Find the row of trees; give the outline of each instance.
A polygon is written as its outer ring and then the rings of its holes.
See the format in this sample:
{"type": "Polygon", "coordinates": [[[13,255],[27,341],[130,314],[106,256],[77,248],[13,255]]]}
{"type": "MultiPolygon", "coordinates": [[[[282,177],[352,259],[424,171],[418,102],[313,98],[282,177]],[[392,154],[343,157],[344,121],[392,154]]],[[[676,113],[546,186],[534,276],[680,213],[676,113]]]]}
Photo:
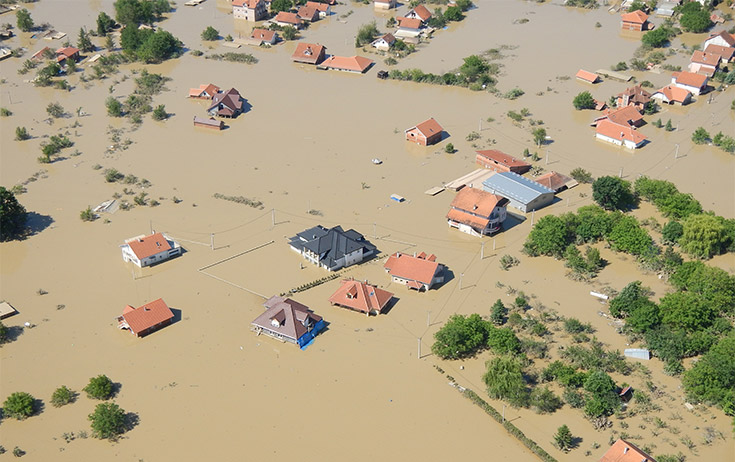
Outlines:
{"type": "MultiPolygon", "coordinates": [[[[499,354],[520,352],[521,343],[510,328],[497,328],[490,322],[483,320],[478,313],[466,317],[461,315],[453,315],[441,329],[435,333],[435,341],[432,347],[432,353],[443,359],[457,359],[471,357],[482,349],[489,348],[499,354]]],[[[494,309],[493,321],[501,324],[505,309],[502,303],[499,299],[496,304],[499,308],[494,309]]]]}
{"type": "Polygon", "coordinates": [[[438,74],[426,73],[419,69],[395,70],[390,70],[389,77],[396,80],[405,80],[442,85],[447,85],[467,87],[474,91],[478,91],[495,84],[498,81],[492,76],[499,72],[497,65],[491,65],[487,60],[475,54],[465,58],[463,63],[457,70],[439,75],[438,74]]]}

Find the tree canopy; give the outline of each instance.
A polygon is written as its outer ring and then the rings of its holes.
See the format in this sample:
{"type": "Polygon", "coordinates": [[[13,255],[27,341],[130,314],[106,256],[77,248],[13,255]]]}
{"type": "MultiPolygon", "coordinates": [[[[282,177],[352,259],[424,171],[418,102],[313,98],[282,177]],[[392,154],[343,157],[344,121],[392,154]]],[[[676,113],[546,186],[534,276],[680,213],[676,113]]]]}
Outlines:
{"type": "Polygon", "coordinates": [[[25,208],[18,202],[14,194],[9,190],[4,187],[0,186],[0,241],[5,241],[13,239],[22,235],[26,227],[26,218],[27,216],[25,208]]]}
{"type": "Polygon", "coordinates": [[[114,403],[99,403],[96,407],[93,413],[88,416],[94,436],[101,439],[109,439],[113,440],[126,431],[126,415],[124,410],[114,403]]]}
{"type": "Polygon", "coordinates": [[[22,420],[34,414],[35,410],[35,398],[27,392],[15,392],[6,398],[3,404],[2,411],[5,416],[17,419],[22,420]]]}
{"type": "Polygon", "coordinates": [[[730,242],[730,240],[724,220],[711,214],[700,214],[696,215],[690,215],[683,223],[682,235],[679,242],[684,251],[696,257],[700,258],[707,259],[724,251],[730,242]]]}
{"type": "Polygon", "coordinates": [[[594,109],[596,106],[595,100],[589,91],[583,91],[576,96],[573,100],[573,105],[577,110],[588,109],[594,109]]]}
{"type": "Polygon", "coordinates": [[[116,22],[108,15],[104,12],[100,12],[98,16],[96,21],[97,27],[97,34],[100,36],[105,36],[115,28],[116,22]]]}
{"type": "Polygon", "coordinates": [[[632,193],[630,183],[618,177],[610,176],[604,176],[595,180],[592,185],[593,193],[593,198],[599,205],[608,210],[624,210],[634,203],[634,197],[632,193]]]}
{"type": "Polygon", "coordinates": [[[735,332],[721,339],[689,370],[684,373],[683,384],[688,395],[697,400],[720,405],[728,414],[735,415],[735,360],[735,332]]]}
{"type": "Polygon", "coordinates": [[[28,32],[31,31],[34,25],[30,12],[24,8],[16,11],[17,28],[24,32],[28,32]]]}
{"type": "Polygon", "coordinates": [[[656,48],[660,48],[666,46],[669,42],[670,38],[674,36],[675,32],[668,26],[663,25],[653,30],[644,33],[641,39],[642,43],[645,45],[656,48]]]}
{"type": "Polygon", "coordinates": [[[519,360],[510,356],[502,356],[491,359],[487,363],[487,370],[482,379],[487,387],[488,394],[495,399],[504,399],[514,406],[524,406],[528,403],[529,393],[523,376],[523,372],[521,364],[519,360]]]}
{"type": "Polygon", "coordinates": [[[443,359],[456,359],[471,356],[480,349],[485,346],[487,337],[487,322],[483,320],[477,313],[466,317],[461,315],[452,315],[443,327],[434,334],[435,342],[432,347],[432,352],[439,357],[443,359]]]}
{"type": "Polygon", "coordinates": [[[126,26],[130,25],[137,26],[141,24],[149,24],[158,19],[165,13],[171,10],[171,6],[167,0],[116,0],[114,4],[117,22],[126,26]]]}
{"type": "Polygon", "coordinates": [[[100,375],[96,377],[90,378],[88,385],[83,389],[90,398],[104,400],[109,399],[113,393],[113,382],[105,375],[100,375]]]}
{"type": "Polygon", "coordinates": [[[270,11],[274,14],[283,11],[288,12],[293,6],[293,0],[274,0],[271,2],[270,11]]]}
{"type": "Polygon", "coordinates": [[[698,2],[688,2],[678,7],[679,13],[680,13],[679,24],[684,31],[696,33],[706,32],[713,24],[710,18],[710,12],[698,2]]]}
{"type": "Polygon", "coordinates": [[[562,219],[553,215],[548,215],[541,218],[534,226],[524,244],[524,251],[532,256],[547,255],[561,257],[568,243],[568,233],[566,225],[562,219]]]}

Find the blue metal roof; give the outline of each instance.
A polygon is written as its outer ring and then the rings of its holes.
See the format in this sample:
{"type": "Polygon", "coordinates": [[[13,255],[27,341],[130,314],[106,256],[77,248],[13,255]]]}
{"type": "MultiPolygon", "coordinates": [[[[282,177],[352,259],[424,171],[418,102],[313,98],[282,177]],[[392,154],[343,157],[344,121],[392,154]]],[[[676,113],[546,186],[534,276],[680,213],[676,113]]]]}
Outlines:
{"type": "Polygon", "coordinates": [[[515,200],[520,203],[527,204],[543,194],[549,193],[554,194],[554,191],[534,181],[512,172],[499,172],[486,179],[483,183],[484,189],[489,192],[500,195],[507,198],[515,200]]]}

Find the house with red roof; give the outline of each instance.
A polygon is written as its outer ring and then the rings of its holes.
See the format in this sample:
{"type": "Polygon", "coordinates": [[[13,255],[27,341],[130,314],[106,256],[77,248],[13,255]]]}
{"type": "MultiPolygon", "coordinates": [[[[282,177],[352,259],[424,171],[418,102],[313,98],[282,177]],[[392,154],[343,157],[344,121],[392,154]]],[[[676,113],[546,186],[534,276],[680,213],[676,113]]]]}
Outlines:
{"type": "Polygon", "coordinates": [[[280,10],[272,21],[281,26],[291,26],[297,29],[301,29],[303,26],[303,21],[296,13],[281,11],[280,10]]]}
{"type": "Polygon", "coordinates": [[[608,142],[631,149],[636,149],[640,147],[647,141],[647,137],[628,125],[623,125],[604,119],[597,124],[596,131],[596,138],[608,142]]]}
{"type": "Polygon", "coordinates": [[[735,34],[731,34],[724,30],[716,33],[710,34],[708,38],[704,42],[702,48],[706,50],[708,46],[713,44],[718,45],[724,47],[735,47],[735,34]]]}
{"type": "Polygon", "coordinates": [[[56,50],[55,52],[57,61],[60,64],[64,63],[67,59],[71,59],[77,63],[80,59],[80,49],[73,47],[64,47],[56,50]]]}
{"type": "Polygon", "coordinates": [[[656,462],[656,460],[645,452],[633,444],[623,439],[618,439],[605,453],[600,460],[600,462],[656,462]]]}
{"type": "Polygon", "coordinates": [[[416,18],[396,17],[398,27],[395,36],[400,37],[414,38],[420,35],[423,24],[421,20],[416,18]]]}
{"type": "Polygon", "coordinates": [[[618,108],[624,108],[632,105],[637,110],[642,113],[649,102],[651,98],[651,94],[640,85],[636,85],[627,89],[616,96],[616,104],[618,108]]]}
{"type": "Polygon", "coordinates": [[[437,263],[435,254],[428,255],[423,252],[414,256],[398,252],[390,256],[384,265],[385,270],[390,274],[393,282],[405,285],[410,289],[414,289],[418,291],[426,290],[430,290],[433,286],[444,282],[444,265],[437,263]]]}
{"type": "Polygon", "coordinates": [[[534,178],[534,181],[552,190],[556,193],[572,188],[578,185],[578,182],[572,178],[554,171],[551,171],[534,178]]]}
{"type": "Polygon", "coordinates": [[[301,63],[319,65],[325,58],[326,47],[324,45],[299,42],[291,58],[292,61],[301,63]]]}
{"type": "Polygon", "coordinates": [[[138,337],[143,337],[171,323],[174,317],[173,313],[164,300],[160,298],[136,308],[129,305],[125,307],[121,316],[117,317],[118,325],[118,329],[127,329],[133,334],[138,337]]]}
{"type": "Polygon", "coordinates": [[[49,47],[45,47],[40,50],[34,53],[30,58],[31,61],[39,62],[44,60],[44,59],[48,52],[51,56],[55,55],[55,54],[49,47]]]}
{"type": "Polygon", "coordinates": [[[699,73],[711,78],[719,68],[721,58],[720,54],[704,52],[696,49],[690,59],[690,63],[688,67],[689,71],[693,73],[699,73]]]}
{"type": "Polygon", "coordinates": [[[374,63],[374,61],[364,57],[358,56],[345,57],[332,55],[325,59],[317,68],[328,70],[333,70],[356,73],[365,73],[374,63]]]}
{"type": "Polygon", "coordinates": [[[524,174],[532,168],[531,164],[515,158],[503,152],[496,150],[484,150],[482,151],[476,151],[476,162],[485,168],[500,172],[511,171],[520,174],[524,174]]]}
{"type": "Polygon", "coordinates": [[[212,116],[217,116],[221,117],[234,118],[242,112],[243,108],[243,99],[240,94],[234,87],[225,92],[216,94],[213,98],[210,106],[206,111],[212,116]]]}
{"type": "Polygon", "coordinates": [[[124,244],[120,246],[124,262],[131,262],[140,267],[150,266],[172,258],[181,254],[182,248],[178,243],[168,236],[159,232],[147,236],[142,235],[126,240],[124,244]]]}
{"type": "Polygon", "coordinates": [[[692,93],[685,89],[670,84],[653,93],[652,98],[658,99],[663,103],[685,105],[690,103],[692,98],[692,93]]]}
{"type": "Polygon", "coordinates": [[[735,47],[725,47],[718,45],[714,44],[710,44],[705,48],[704,52],[719,55],[722,64],[726,64],[731,62],[735,62],[735,47]]]}
{"type": "Polygon", "coordinates": [[[261,314],[251,323],[252,329],[257,335],[264,334],[282,341],[296,344],[302,349],[306,347],[326,325],[322,317],[316,314],[306,306],[289,298],[278,296],[273,296],[264,303],[265,311],[261,314]]]}
{"type": "Polygon", "coordinates": [[[608,120],[617,124],[637,127],[643,125],[645,122],[640,112],[633,105],[615,109],[607,109],[602,112],[602,115],[594,119],[591,125],[594,126],[598,125],[601,120],[608,120]]]}
{"type": "Polygon", "coordinates": [[[379,50],[387,51],[396,41],[396,37],[389,33],[386,34],[378,38],[371,43],[371,46],[379,50]]]}
{"type": "Polygon", "coordinates": [[[471,187],[465,187],[458,192],[451,204],[451,208],[446,216],[449,226],[476,237],[492,234],[500,230],[507,215],[507,206],[509,201],[504,197],[471,187]]]}
{"type": "Polygon", "coordinates": [[[405,17],[411,19],[418,19],[424,24],[432,17],[432,13],[423,5],[420,4],[408,12],[405,17]]]}
{"type": "Polygon", "coordinates": [[[705,91],[707,87],[708,77],[705,75],[682,71],[682,72],[673,72],[671,83],[678,87],[689,91],[695,95],[699,95],[705,91]]]}
{"type": "Polygon", "coordinates": [[[323,18],[331,15],[331,8],[330,4],[326,3],[319,2],[313,1],[307,1],[305,6],[314,7],[318,12],[319,18],[323,18]]]}
{"type": "Polygon", "coordinates": [[[265,0],[232,0],[232,11],[234,19],[242,19],[253,22],[259,21],[266,18],[268,12],[268,8],[265,0]]]}
{"type": "Polygon", "coordinates": [[[205,99],[211,100],[216,94],[220,93],[220,88],[215,85],[210,83],[211,84],[202,84],[197,88],[191,88],[188,95],[190,98],[205,99]]]}
{"type": "Polygon", "coordinates": [[[275,45],[278,41],[278,35],[276,31],[266,29],[258,28],[254,28],[250,36],[251,41],[258,46],[265,44],[271,45],[275,45]]]}
{"type": "Polygon", "coordinates": [[[314,22],[320,18],[318,9],[312,5],[302,5],[297,11],[297,16],[304,21],[309,22],[314,22]]]}
{"type": "Polygon", "coordinates": [[[580,69],[575,76],[579,80],[589,83],[594,84],[600,81],[599,76],[595,73],[580,69]]]}
{"type": "Polygon", "coordinates": [[[648,15],[642,11],[636,9],[636,11],[625,13],[621,15],[621,26],[622,30],[640,31],[644,31],[652,28],[648,22],[648,15]]]}
{"type": "Polygon", "coordinates": [[[396,8],[397,2],[396,0],[374,0],[373,3],[374,5],[374,9],[386,10],[396,8]]]}
{"type": "Polygon", "coordinates": [[[393,297],[392,293],[369,284],[365,281],[359,281],[351,278],[342,280],[341,285],[333,295],[329,298],[329,302],[334,305],[365,313],[366,315],[379,314],[389,303],[393,297]]]}
{"type": "Polygon", "coordinates": [[[404,131],[406,140],[411,141],[423,146],[427,146],[435,144],[442,140],[443,129],[435,119],[431,118],[423,122],[404,131]]]}

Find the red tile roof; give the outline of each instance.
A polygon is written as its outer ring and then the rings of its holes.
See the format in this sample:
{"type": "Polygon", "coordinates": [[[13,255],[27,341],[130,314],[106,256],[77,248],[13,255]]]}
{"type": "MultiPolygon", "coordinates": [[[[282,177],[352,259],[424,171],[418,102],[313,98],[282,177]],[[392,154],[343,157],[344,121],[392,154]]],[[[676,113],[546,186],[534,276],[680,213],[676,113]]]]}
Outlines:
{"type": "Polygon", "coordinates": [[[260,40],[268,42],[272,42],[275,36],[276,32],[271,30],[259,28],[254,28],[251,34],[250,38],[253,39],[260,40]]]}
{"type": "Polygon", "coordinates": [[[654,458],[644,452],[634,445],[622,439],[618,439],[606,452],[600,460],[600,462],[656,462],[654,458]]]}
{"type": "Polygon", "coordinates": [[[717,66],[721,58],[720,54],[710,53],[704,52],[699,50],[695,50],[689,62],[695,63],[702,64],[710,66],[717,66]]]}
{"type": "Polygon", "coordinates": [[[315,6],[306,5],[298,8],[297,16],[302,19],[308,20],[310,21],[318,17],[319,10],[315,6]]]}
{"type": "Polygon", "coordinates": [[[81,51],[77,48],[73,47],[64,47],[56,50],[56,54],[58,55],[62,55],[68,58],[80,52],[81,51]]]}
{"type": "Polygon", "coordinates": [[[160,233],[156,233],[151,235],[142,237],[134,238],[125,242],[130,246],[131,251],[136,255],[136,257],[140,260],[171,249],[170,245],[166,238],[160,233]]]}
{"type": "Polygon", "coordinates": [[[291,299],[278,296],[273,296],[264,303],[266,310],[253,321],[252,324],[287,337],[297,340],[309,330],[304,324],[309,322],[312,326],[323,319],[317,315],[306,306],[291,299]]]}
{"type": "Polygon", "coordinates": [[[326,12],[329,7],[329,4],[320,2],[311,1],[307,1],[305,6],[311,6],[315,7],[318,11],[322,12],[326,12]]]}
{"type": "Polygon", "coordinates": [[[595,83],[599,78],[599,76],[595,73],[590,72],[582,69],[580,69],[576,75],[576,78],[586,81],[590,83],[595,83]]]}
{"type": "Polygon", "coordinates": [[[210,83],[211,84],[201,84],[199,88],[191,88],[189,91],[189,97],[199,97],[205,93],[211,97],[212,97],[220,91],[220,88],[210,83]]]}
{"type": "Polygon", "coordinates": [[[521,160],[515,158],[507,154],[497,150],[485,150],[481,151],[477,151],[475,152],[481,156],[496,162],[509,168],[522,168],[526,167],[530,168],[531,165],[521,160]]]}
{"type": "Polygon", "coordinates": [[[319,44],[315,44],[300,42],[297,47],[291,58],[294,61],[312,64],[318,64],[326,48],[319,44]]]}
{"type": "Polygon", "coordinates": [[[363,73],[375,62],[374,61],[360,56],[344,57],[332,55],[321,64],[322,67],[340,70],[344,70],[363,73]]]}
{"type": "Polygon", "coordinates": [[[676,83],[692,87],[701,88],[705,85],[707,80],[707,76],[695,73],[683,71],[681,72],[676,72],[672,74],[676,82],[676,83]]]}
{"type": "Polygon", "coordinates": [[[598,122],[596,129],[596,133],[614,139],[621,141],[626,140],[631,140],[637,145],[648,138],[647,137],[627,125],[618,124],[606,119],[598,122]]]}
{"type": "Polygon", "coordinates": [[[145,330],[163,322],[171,320],[174,316],[171,310],[161,298],[134,309],[130,304],[124,309],[122,317],[129,327],[131,331],[137,335],[145,330]]]}
{"type": "Polygon", "coordinates": [[[573,179],[557,172],[552,171],[534,178],[534,181],[546,187],[555,191],[558,191],[565,186],[570,187],[576,186],[578,183],[573,179]]]}
{"type": "Polygon", "coordinates": [[[304,22],[294,13],[281,11],[280,10],[274,19],[277,23],[278,22],[295,25],[300,25],[304,22]]]}
{"type": "Polygon", "coordinates": [[[443,129],[434,118],[431,118],[415,126],[416,130],[417,129],[427,138],[443,131],[443,129]]]}
{"type": "Polygon", "coordinates": [[[420,282],[430,286],[439,266],[437,262],[428,258],[420,258],[398,252],[389,257],[384,266],[389,272],[393,276],[401,278],[420,282]]]}
{"type": "Polygon", "coordinates": [[[735,47],[735,34],[729,34],[727,31],[723,30],[717,33],[711,33],[708,38],[707,40],[720,36],[730,47],[735,47]]]}
{"type": "Polygon", "coordinates": [[[258,6],[256,5],[262,0],[233,0],[231,5],[241,7],[245,6],[250,9],[254,9],[258,6]]]}
{"type": "Polygon", "coordinates": [[[726,62],[732,60],[735,55],[735,48],[731,47],[726,47],[714,44],[710,44],[705,48],[705,53],[710,53],[719,55],[722,60],[726,62]]]}
{"type": "Polygon", "coordinates": [[[422,22],[420,19],[400,17],[397,18],[399,28],[418,29],[422,26],[422,22]]]}
{"type": "Polygon", "coordinates": [[[628,106],[618,109],[608,109],[603,111],[603,115],[594,120],[598,123],[600,121],[606,119],[614,123],[628,126],[631,125],[638,125],[643,119],[643,117],[637,109],[633,106],[628,106]]]}
{"type": "Polygon", "coordinates": [[[685,89],[678,87],[674,85],[668,85],[657,91],[664,95],[667,100],[677,102],[683,104],[687,98],[692,93],[685,89]]]}
{"type": "Polygon", "coordinates": [[[427,21],[432,15],[430,11],[423,5],[417,5],[413,10],[409,11],[409,14],[414,13],[422,20],[420,21],[427,21]]]}
{"type": "Polygon", "coordinates": [[[369,313],[374,311],[380,313],[384,307],[388,304],[393,295],[392,293],[368,284],[364,282],[351,279],[345,279],[338,290],[328,299],[330,303],[346,307],[366,313],[369,313]]]}
{"type": "Polygon", "coordinates": [[[642,24],[646,22],[648,18],[647,14],[639,10],[631,12],[622,14],[621,17],[622,21],[632,23],[638,24],[642,24]]]}
{"type": "Polygon", "coordinates": [[[505,201],[507,204],[507,199],[497,195],[487,192],[483,190],[470,187],[465,187],[458,192],[451,204],[451,207],[462,210],[471,212],[484,217],[489,217],[497,206],[502,205],[505,201]]]}

